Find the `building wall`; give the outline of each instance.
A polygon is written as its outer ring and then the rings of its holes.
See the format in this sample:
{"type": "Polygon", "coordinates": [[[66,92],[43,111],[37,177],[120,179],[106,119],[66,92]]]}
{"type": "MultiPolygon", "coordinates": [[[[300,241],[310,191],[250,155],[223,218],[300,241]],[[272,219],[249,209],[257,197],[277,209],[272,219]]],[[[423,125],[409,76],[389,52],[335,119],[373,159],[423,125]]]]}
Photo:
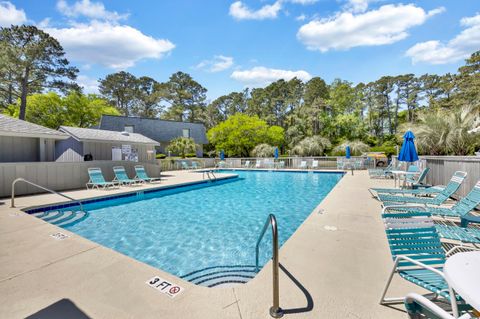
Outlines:
{"type": "Polygon", "coordinates": [[[6,136],[0,136],[0,162],[34,162],[39,161],[39,138],[20,137],[6,136]]]}
{"type": "Polygon", "coordinates": [[[45,161],[46,161],[50,162],[55,161],[55,140],[53,139],[46,139],[44,140],[45,144],[45,161]]]}
{"type": "Polygon", "coordinates": [[[82,143],[75,139],[71,137],[69,139],[57,141],[55,144],[55,151],[56,157],[55,161],[60,162],[76,162],[83,161],[83,147],[82,143]]]}
{"type": "MultiPolygon", "coordinates": [[[[162,144],[159,148],[160,152],[166,154],[165,147],[172,139],[183,136],[183,129],[190,129],[190,137],[194,139],[197,144],[203,145],[208,143],[206,135],[206,129],[204,125],[200,123],[191,123],[154,119],[134,117],[112,116],[104,115],[101,120],[100,129],[115,131],[124,131],[125,126],[134,126],[133,132],[139,133],[156,141],[162,144]]],[[[200,151],[197,155],[201,157],[204,153],[200,151]]]]}
{"type": "MultiPolygon", "coordinates": [[[[62,141],[57,141],[56,146],[57,162],[83,162],[84,154],[91,154],[94,160],[108,161],[112,160],[112,147],[122,147],[122,144],[128,144],[128,143],[89,142],[80,142],[73,138],[62,141]]],[[[154,151],[155,149],[154,145],[136,144],[130,143],[129,145],[138,150],[138,162],[155,162],[155,152],[150,154],[146,151],[150,150],[154,151]]]]}
{"type": "Polygon", "coordinates": [[[84,142],[83,145],[84,154],[92,154],[94,160],[112,160],[112,147],[122,147],[122,144],[126,144],[131,145],[132,149],[137,149],[139,162],[153,162],[155,159],[155,153],[151,154],[148,154],[147,150],[155,150],[155,147],[152,145],[139,144],[125,143],[114,143],[92,142],[84,142]]]}

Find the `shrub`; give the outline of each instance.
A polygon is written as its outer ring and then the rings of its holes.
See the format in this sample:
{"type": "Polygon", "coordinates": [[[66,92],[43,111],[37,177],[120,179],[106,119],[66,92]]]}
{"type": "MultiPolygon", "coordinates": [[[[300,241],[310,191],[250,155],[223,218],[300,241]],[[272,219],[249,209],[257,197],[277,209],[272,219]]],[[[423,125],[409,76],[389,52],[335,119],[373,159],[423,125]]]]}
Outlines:
{"type": "Polygon", "coordinates": [[[178,155],[183,158],[185,158],[186,154],[190,154],[196,151],[196,145],[193,139],[192,138],[180,137],[179,137],[172,140],[167,148],[167,150],[173,153],[178,155]]]}
{"type": "Polygon", "coordinates": [[[336,155],[345,155],[346,151],[346,146],[350,146],[351,154],[353,156],[357,156],[361,155],[361,154],[369,151],[369,146],[366,144],[358,140],[354,140],[356,141],[345,141],[345,142],[341,144],[336,146],[333,150],[333,154],[336,155]]]}
{"type": "Polygon", "coordinates": [[[196,157],[196,153],[189,153],[185,154],[185,157],[190,158],[196,157]]]}
{"type": "Polygon", "coordinates": [[[372,152],[384,152],[387,157],[388,157],[392,156],[396,154],[396,148],[397,147],[381,145],[383,146],[372,147],[370,150],[372,152]]]}
{"type": "Polygon", "coordinates": [[[264,143],[260,144],[254,147],[255,148],[251,151],[251,155],[255,157],[272,157],[274,156],[275,148],[272,146],[268,144],[264,143]]]}
{"type": "Polygon", "coordinates": [[[324,154],[325,150],[331,147],[331,143],[327,138],[319,136],[314,136],[310,137],[306,137],[295,146],[290,152],[295,155],[306,156],[319,156],[324,154]]]}
{"type": "Polygon", "coordinates": [[[164,159],[168,156],[166,155],[161,153],[157,153],[159,154],[156,154],[156,159],[164,159]]]}

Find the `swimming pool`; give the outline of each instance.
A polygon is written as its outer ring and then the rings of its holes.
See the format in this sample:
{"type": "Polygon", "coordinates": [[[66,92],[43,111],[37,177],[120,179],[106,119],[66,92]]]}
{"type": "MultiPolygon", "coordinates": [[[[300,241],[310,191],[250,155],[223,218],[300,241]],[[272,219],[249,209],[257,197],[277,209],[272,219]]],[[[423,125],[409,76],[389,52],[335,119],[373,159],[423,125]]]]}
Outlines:
{"type": "MultiPolygon", "coordinates": [[[[216,286],[228,282],[244,282],[254,277],[255,251],[256,241],[268,215],[272,213],[276,215],[278,226],[280,247],[287,240],[342,177],[341,173],[264,171],[235,171],[239,178],[174,188],[166,190],[147,191],[96,202],[84,204],[84,209],[89,212],[86,216],[72,223],[59,223],[66,229],[93,241],[153,266],[201,285],[216,286]]],[[[262,266],[272,257],[269,231],[260,248],[260,263],[262,266]]],[[[58,214],[73,208],[52,209],[50,222],[58,221],[58,214]]],[[[47,213],[30,211],[45,219],[47,213]]]]}

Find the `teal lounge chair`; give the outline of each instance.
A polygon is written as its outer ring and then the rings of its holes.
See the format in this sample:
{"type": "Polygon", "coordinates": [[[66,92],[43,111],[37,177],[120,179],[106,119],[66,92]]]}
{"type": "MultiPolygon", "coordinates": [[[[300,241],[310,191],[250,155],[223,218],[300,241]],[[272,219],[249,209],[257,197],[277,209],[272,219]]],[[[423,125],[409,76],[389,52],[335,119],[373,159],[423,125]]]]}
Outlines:
{"type": "Polygon", "coordinates": [[[441,185],[429,187],[425,186],[422,189],[420,186],[423,181],[426,177],[430,169],[428,167],[422,170],[422,171],[416,180],[411,182],[412,186],[413,184],[418,185],[413,189],[409,189],[387,188],[370,188],[369,191],[373,194],[371,195],[375,197],[372,192],[373,190],[375,193],[398,194],[412,194],[416,195],[431,194],[440,193],[446,186],[441,185]]]}
{"type": "Polygon", "coordinates": [[[480,182],[479,180],[469,193],[464,197],[459,200],[456,204],[449,208],[445,207],[438,207],[412,206],[408,205],[402,206],[396,206],[388,207],[384,208],[384,211],[392,211],[413,212],[418,211],[427,212],[433,215],[438,216],[447,217],[460,218],[473,211],[476,207],[480,205],[480,182]]]}
{"type": "Polygon", "coordinates": [[[307,162],[305,161],[301,161],[300,166],[299,164],[299,169],[305,169],[309,168],[307,166],[307,162]]]}
{"type": "Polygon", "coordinates": [[[370,178],[391,178],[393,177],[391,173],[392,170],[400,169],[401,168],[401,164],[398,164],[395,168],[392,162],[386,167],[384,168],[378,168],[368,169],[368,171],[370,178]]]}
{"type": "Polygon", "coordinates": [[[153,182],[160,182],[161,180],[161,178],[160,177],[156,178],[152,178],[148,176],[144,167],[145,166],[139,165],[137,165],[133,168],[135,168],[136,176],[133,178],[136,180],[152,183],[153,182]]]}
{"type": "Polygon", "coordinates": [[[127,174],[124,167],[122,166],[114,166],[113,169],[115,176],[114,181],[118,182],[121,185],[126,185],[131,186],[138,182],[142,182],[143,184],[143,181],[138,180],[130,179],[127,174]]]}
{"type": "Polygon", "coordinates": [[[382,203],[383,201],[383,206],[400,205],[397,203],[408,203],[428,205],[441,205],[447,200],[458,190],[460,186],[467,176],[467,172],[458,171],[455,172],[450,181],[444,189],[433,197],[427,197],[405,196],[394,195],[384,194],[377,194],[376,196],[382,203]]]}
{"type": "Polygon", "coordinates": [[[198,169],[198,163],[194,161],[192,161],[191,164],[191,169],[198,169]]]}
{"type": "Polygon", "coordinates": [[[400,228],[386,229],[387,238],[394,264],[381,298],[380,303],[385,305],[402,302],[404,298],[386,298],[388,289],[395,274],[412,283],[430,291],[443,298],[451,304],[452,310],[455,317],[458,317],[458,306],[457,302],[462,301],[448,284],[442,271],[447,257],[456,250],[458,246],[446,253],[443,251],[439,235],[434,227],[421,227],[417,228],[400,228]]]}
{"type": "MultiPolygon", "coordinates": [[[[473,211],[480,203],[480,180],[466,196],[459,200],[455,205],[450,208],[440,207],[406,206],[393,206],[384,208],[382,212],[382,216],[387,223],[391,220],[401,219],[405,220],[409,218],[418,222],[418,218],[429,218],[433,215],[452,218],[453,217],[460,219],[473,211]]],[[[468,227],[468,223],[465,223],[462,228],[455,225],[442,224],[436,223],[434,225],[442,238],[457,240],[470,243],[480,244],[480,228],[476,227],[468,227]]],[[[469,219],[473,220],[477,223],[480,223],[480,217],[470,217],[469,219]]]]}
{"type": "Polygon", "coordinates": [[[183,170],[189,170],[190,168],[188,165],[185,161],[181,161],[181,166],[183,170]]]}
{"type": "MultiPolygon", "coordinates": [[[[408,314],[409,318],[414,319],[418,318],[439,319],[456,319],[456,318],[449,313],[438,305],[423,296],[416,293],[410,293],[405,296],[404,304],[408,314]]],[[[466,313],[457,319],[472,319],[474,318],[470,314],[466,313]]]]}
{"type": "Polygon", "coordinates": [[[107,182],[104,178],[104,177],[100,168],[88,168],[89,181],[85,184],[87,189],[91,189],[95,188],[98,189],[103,188],[101,189],[106,189],[109,187],[114,187],[118,185],[114,182],[107,182]]]}

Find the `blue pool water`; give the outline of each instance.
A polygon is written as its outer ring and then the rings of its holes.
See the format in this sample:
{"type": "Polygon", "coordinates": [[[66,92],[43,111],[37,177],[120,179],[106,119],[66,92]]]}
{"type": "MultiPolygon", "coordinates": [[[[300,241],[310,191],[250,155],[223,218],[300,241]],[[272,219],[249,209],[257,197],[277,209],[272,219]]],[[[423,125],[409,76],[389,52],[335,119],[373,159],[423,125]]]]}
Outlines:
{"type": "MultiPolygon", "coordinates": [[[[275,214],[278,222],[280,246],[288,239],[343,176],[337,173],[313,173],[250,171],[235,171],[239,178],[194,186],[183,187],[136,196],[115,199],[84,205],[89,215],[86,219],[65,228],[86,238],[153,266],[178,276],[213,266],[254,265],[256,241],[269,213],[275,214]]],[[[262,243],[260,259],[261,266],[265,264],[271,256],[271,236],[267,235],[262,243]]]]}

